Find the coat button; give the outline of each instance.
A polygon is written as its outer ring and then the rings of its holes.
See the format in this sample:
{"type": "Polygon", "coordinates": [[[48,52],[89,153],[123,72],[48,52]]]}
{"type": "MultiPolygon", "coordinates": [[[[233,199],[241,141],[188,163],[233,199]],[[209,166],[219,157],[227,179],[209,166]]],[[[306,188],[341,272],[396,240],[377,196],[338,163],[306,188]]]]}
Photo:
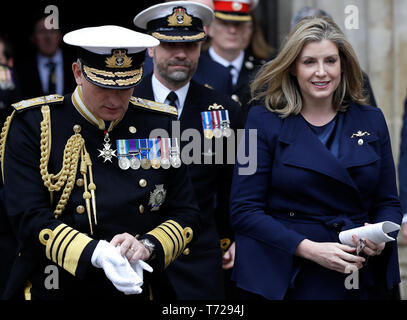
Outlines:
{"type": "Polygon", "coordinates": [[[130,126],[129,128],[129,132],[134,134],[138,131],[137,130],[134,126],[130,126]]]}
{"type": "Polygon", "coordinates": [[[140,179],[139,183],[140,187],[144,187],[143,188],[147,186],[147,181],[144,179],[140,179]]]}
{"type": "Polygon", "coordinates": [[[361,146],[364,144],[364,140],[363,139],[359,139],[358,141],[358,145],[361,146]]]}
{"type": "Polygon", "coordinates": [[[143,214],[145,209],[143,205],[140,205],[139,207],[139,211],[142,215],[143,214]]]}
{"type": "Polygon", "coordinates": [[[80,205],[76,208],[76,212],[79,214],[83,214],[85,211],[85,207],[81,205],[80,205]]]}
{"type": "Polygon", "coordinates": [[[295,216],[295,213],[291,211],[289,214],[290,218],[291,217],[295,216]]]}
{"type": "Polygon", "coordinates": [[[187,248],[183,251],[183,255],[189,255],[190,254],[190,250],[191,249],[187,248]]]}

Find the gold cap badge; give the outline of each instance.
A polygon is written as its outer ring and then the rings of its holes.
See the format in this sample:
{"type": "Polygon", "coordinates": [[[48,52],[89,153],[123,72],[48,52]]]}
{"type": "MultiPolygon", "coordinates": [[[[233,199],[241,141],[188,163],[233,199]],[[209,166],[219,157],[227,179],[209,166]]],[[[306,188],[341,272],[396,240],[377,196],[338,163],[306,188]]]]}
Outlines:
{"type": "Polygon", "coordinates": [[[178,8],[174,8],[173,13],[172,15],[168,17],[168,25],[169,27],[186,26],[192,26],[192,17],[186,13],[186,9],[182,7],[176,7],[178,8]]]}
{"type": "Polygon", "coordinates": [[[105,63],[106,63],[106,67],[111,68],[128,68],[132,66],[132,58],[127,56],[127,50],[125,49],[113,49],[112,52],[112,56],[108,58],[106,58],[105,63]]]}

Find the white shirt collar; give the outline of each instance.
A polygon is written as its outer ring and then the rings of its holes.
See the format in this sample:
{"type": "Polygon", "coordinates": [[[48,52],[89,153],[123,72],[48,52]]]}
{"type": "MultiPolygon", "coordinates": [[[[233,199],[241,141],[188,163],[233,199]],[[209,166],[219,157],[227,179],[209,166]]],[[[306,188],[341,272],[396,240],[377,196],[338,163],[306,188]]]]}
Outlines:
{"type": "MultiPolygon", "coordinates": [[[[152,80],[152,85],[154,96],[154,100],[157,102],[161,103],[165,103],[165,101],[168,95],[172,90],[169,89],[164,85],[156,78],[154,74],[153,73],[152,80]]],[[[178,98],[178,105],[176,106],[178,110],[178,119],[180,118],[185,102],[186,98],[189,88],[190,83],[189,81],[186,85],[175,91],[173,91],[177,94],[178,98]]]]}
{"type": "Polygon", "coordinates": [[[243,64],[244,58],[244,52],[245,51],[241,50],[238,57],[232,61],[229,61],[218,55],[215,51],[212,46],[211,46],[208,51],[210,56],[214,61],[219,63],[224,66],[227,67],[230,65],[233,65],[234,69],[235,68],[239,73],[241,69],[243,64]]]}

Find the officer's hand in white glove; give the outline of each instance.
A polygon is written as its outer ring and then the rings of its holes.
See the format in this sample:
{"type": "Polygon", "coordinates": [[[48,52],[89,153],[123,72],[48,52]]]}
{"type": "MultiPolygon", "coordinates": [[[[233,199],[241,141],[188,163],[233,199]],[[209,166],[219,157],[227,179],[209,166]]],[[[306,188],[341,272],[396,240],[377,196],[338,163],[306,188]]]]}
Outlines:
{"type": "Polygon", "coordinates": [[[93,253],[91,259],[92,265],[98,268],[103,268],[104,271],[107,277],[118,290],[126,294],[138,294],[142,292],[141,287],[143,283],[142,279],[137,274],[133,269],[127,259],[120,254],[120,251],[106,241],[100,240],[93,253]]]}

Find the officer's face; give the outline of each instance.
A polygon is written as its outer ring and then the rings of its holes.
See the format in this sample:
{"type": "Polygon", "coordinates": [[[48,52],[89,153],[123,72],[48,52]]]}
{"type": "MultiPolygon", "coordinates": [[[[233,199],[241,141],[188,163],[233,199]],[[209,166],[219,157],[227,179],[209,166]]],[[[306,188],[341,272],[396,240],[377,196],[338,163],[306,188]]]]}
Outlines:
{"type": "Polygon", "coordinates": [[[211,38],[211,44],[219,51],[237,51],[244,50],[249,44],[253,29],[252,21],[240,22],[236,22],[226,21],[216,18],[215,19],[209,28],[209,35],[211,38]]]}
{"type": "Polygon", "coordinates": [[[158,47],[148,49],[149,56],[154,60],[154,73],[159,80],[172,89],[172,87],[179,88],[186,84],[192,77],[197,67],[198,60],[200,55],[201,42],[171,43],[166,43],[162,42],[158,47]]]}
{"type": "Polygon", "coordinates": [[[323,102],[327,102],[328,105],[331,106],[333,96],[335,91],[339,85],[341,80],[341,63],[338,49],[335,43],[329,40],[322,40],[308,43],[304,46],[295,63],[295,75],[297,78],[301,93],[304,99],[304,106],[311,105],[319,105],[323,102]]]}
{"type": "Polygon", "coordinates": [[[74,62],[73,66],[73,70],[76,82],[78,85],[82,86],[83,99],[88,109],[96,116],[106,121],[112,121],[122,117],[127,110],[129,102],[133,92],[134,88],[124,89],[109,89],[96,86],[85,79],[78,64],[74,62]]]}

